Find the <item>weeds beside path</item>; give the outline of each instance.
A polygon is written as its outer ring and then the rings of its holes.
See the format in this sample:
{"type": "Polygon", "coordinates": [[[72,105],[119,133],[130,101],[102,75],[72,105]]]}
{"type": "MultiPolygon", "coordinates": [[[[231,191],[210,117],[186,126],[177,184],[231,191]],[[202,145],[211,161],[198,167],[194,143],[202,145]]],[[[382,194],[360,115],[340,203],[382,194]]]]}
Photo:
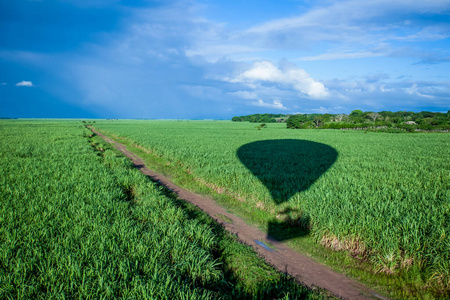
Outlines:
{"type": "Polygon", "coordinates": [[[343,275],[336,272],[289,248],[283,243],[270,238],[262,231],[245,223],[242,219],[228,212],[222,207],[218,205],[210,198],[204,197],[191,192],[176,185],[167,178],[148,169],[142,159],[133,153],[127,150],[125,146],[97,132],[94,128],[89,128],[96,134],[115,147],[132,160],[135,166],[143,173],[166,188],[172,190],[177,196],[186,201],[195,205],[207,213],[221,224],[227,230],[232,233],[237,235],[242,242],[251,246],[272,265],[280,271],[290,274],[309,287],[318,287],[326,290],[336,296],[346,299],[386,299],[359,283],[350,279],[343,275]]]}

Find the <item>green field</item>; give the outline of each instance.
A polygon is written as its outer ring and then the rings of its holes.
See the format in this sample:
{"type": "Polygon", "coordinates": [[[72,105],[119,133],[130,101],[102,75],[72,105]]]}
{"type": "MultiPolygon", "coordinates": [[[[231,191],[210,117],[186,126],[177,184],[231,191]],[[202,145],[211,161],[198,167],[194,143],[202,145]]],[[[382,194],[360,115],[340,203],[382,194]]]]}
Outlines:
{"type": "Polygon", "coordinates": [[[397,134],[331,130],[289,130],[282,124],[269,124],[267,129],[257,130],[256,124],[216,121],[97,121],[94,127],[129,144],[136,145],[135,150],[155,161],[155,168],[170,173],[177,182],[214,195],[218,200],[239,212],[243,216],[265,228],[271,236],[301,247],[305,237],[334,250],[345,251],[357,260],[369,264],[373,272],[384,276],[400,296],[447,297],[450,293],[450,135],[437,133],[411,134],[397,134]]]}
{"type": "MultiPolygon", "coordinates": [[[[151,182],[120,155],[91,134],[80,121],[62,121],[16,120],[12,121],[0,121],[0,247],[0,299],[209,299],[316,298],[320,296],[297,284],[265,263],[249,248],[238,243],[202,212],[178,199],[168,191],[151,182]]],[[[133,123],[132,130],[138,129],[139,123],[133,123]]]]}

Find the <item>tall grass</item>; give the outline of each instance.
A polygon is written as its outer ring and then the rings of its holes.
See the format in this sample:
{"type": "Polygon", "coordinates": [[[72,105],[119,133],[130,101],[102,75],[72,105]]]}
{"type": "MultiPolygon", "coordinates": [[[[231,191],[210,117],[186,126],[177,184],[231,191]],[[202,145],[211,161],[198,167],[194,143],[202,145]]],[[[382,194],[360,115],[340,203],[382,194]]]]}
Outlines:
{"type": "Polygon", "coordinates": [[[356,257],[371,262],[377,272],[396,274],[406,271],[414,271],[418,278],[411,278],[425,288],[433,290],[436,296],[450,294],[450,135],[435,133],[423,134],[397,134],[327,130],[289,130],[278,124],[270,124],[267,129],[257,130],[253,124],[244,123],[192,121],[188,122],[166,121],[118,121],[114,122],[97,122],[96,127],[110,134],[125,138],[140,147],[191,175],[195,180],[218,193],[230,196],[234,199],[233,204],[262,223],[308,221],[300,230],[307,229],[317,242],[336,250],[346,250],[356,257]],[[286,177],[286,170],[283,166],[290,163],[297,164],[297,183],[292,182],[291,191],[302,185],[295,193],[285,191],[285,199],[276,199],[274,191],[284,194],[274,188],[277,178],[286,177]],[[299,140],[303,146],[295,146],[302,155],[284,154],[296,150],[273,147],[274,140],[299,140]],[[260,145],[262,151],[266,144],[273,148],[269,154],[263,154],[255,148],[245,155],[253,157],[248,166],[239,151],[252,145],[260,145]],[[337,152],[337,156],[325,163],[315,150],[322,148],[337,152]],[[253,161],[262,161],[260,166],[253,161]],[[310,181],[305,186],[305,178],[310,181]]]}
{"type": "Polygon", "coordinates": [[[63,298],[100,299],[108,298],[161,299],[273,298],[306,297],[315,296],[263,263],[250,249],[237,243],[210,220],[191,207],[184,206],[132,167],[130,162],[95,140],[91,140],[101,151],[95,150],[88,141],[89,132],[76,121],[1,121],[0,126],[0,228],[0,299],[40,299],[63,298]],[[235,257],[248,261],[255,260],[251,265],[237,265],[235,257]],[[260,282],[252,282],[252,273],[261,275],[260,282]]]}

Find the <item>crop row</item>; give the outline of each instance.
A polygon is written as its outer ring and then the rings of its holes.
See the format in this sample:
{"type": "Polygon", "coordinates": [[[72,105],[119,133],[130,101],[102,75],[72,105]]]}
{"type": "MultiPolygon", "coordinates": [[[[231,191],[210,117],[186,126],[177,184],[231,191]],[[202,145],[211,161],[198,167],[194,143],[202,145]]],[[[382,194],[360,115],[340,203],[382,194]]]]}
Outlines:
{"type": "Polygon", "coordinates": [[[300,225],[298,231],[309,232],[319,242],[336,250],[346,250],[359,257],[372,263],[377,271],[392,274],[408,270],[416,270],[420,279],[412,279],[447,294],[450,289],[450,137],[446,134],[397,134],[324,130],[288,130],[281,124],[270,124],[266,129],[256,130],[254,124],[245,123],[192,121],[188,122],[166,121],[119,121],[115,122],[97,122],[96,127],[112,135],[123,137],[151,153],[184,170],[198,181],[210,187],[219,193],[228,195],[235,199],[234,204],[263,223],[271,224],[300,225]]]}
{"type": "Polygon", "coordinates": [[[225,234],[206,217],[196,217],[200,213],[187,209],[132,167],[128,160],[119,156],[105,145],[96,145],[104,151],[96,151],[88,142],[90,132],[75,121],[2,121],[0,128],[0,205],[0,299],[34,299],[67,298],[97,299],[108,298],[159,299],[196,299],[280,297],[305,296],[307,291],[260,261],[251,250],[235,242],[234,238],[225,234]],[[255,263],[244,266],[235,259],[255,263]]]}

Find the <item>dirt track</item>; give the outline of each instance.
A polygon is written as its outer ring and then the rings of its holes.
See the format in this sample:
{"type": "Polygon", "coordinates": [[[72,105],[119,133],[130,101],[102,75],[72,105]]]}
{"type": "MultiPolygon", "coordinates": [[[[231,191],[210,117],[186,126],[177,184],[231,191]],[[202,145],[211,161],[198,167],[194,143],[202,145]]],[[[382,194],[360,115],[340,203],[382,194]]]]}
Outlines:
{"type": "Polygon", "coordinates": [[[146,167],[142,159],[137,156],[133,153],[127,150],[125,146],[103,135],[90,127],[92,131],[119,150],[133,161],[134,165],[143,173],[148,176],[153,180],[176,193],[180,198],[197,206],[219,222],[230,232],[236,234],[243,243],[250,245],[269,263],[282,272],[286,272],[296,278],[302,283],[310,287],[316,286],[327,290],[334,295],[346,299],[386,299],[363,285],[336,272],[291,249],[284,244],[268,237],[267,234],[256,228],[247,224],[240,218],[228,212],[209,198],[198,195],[176,185],[165,177],[152,171],[146,167]],[[276,248],[266,246],[269,243],[276,248]]]}

